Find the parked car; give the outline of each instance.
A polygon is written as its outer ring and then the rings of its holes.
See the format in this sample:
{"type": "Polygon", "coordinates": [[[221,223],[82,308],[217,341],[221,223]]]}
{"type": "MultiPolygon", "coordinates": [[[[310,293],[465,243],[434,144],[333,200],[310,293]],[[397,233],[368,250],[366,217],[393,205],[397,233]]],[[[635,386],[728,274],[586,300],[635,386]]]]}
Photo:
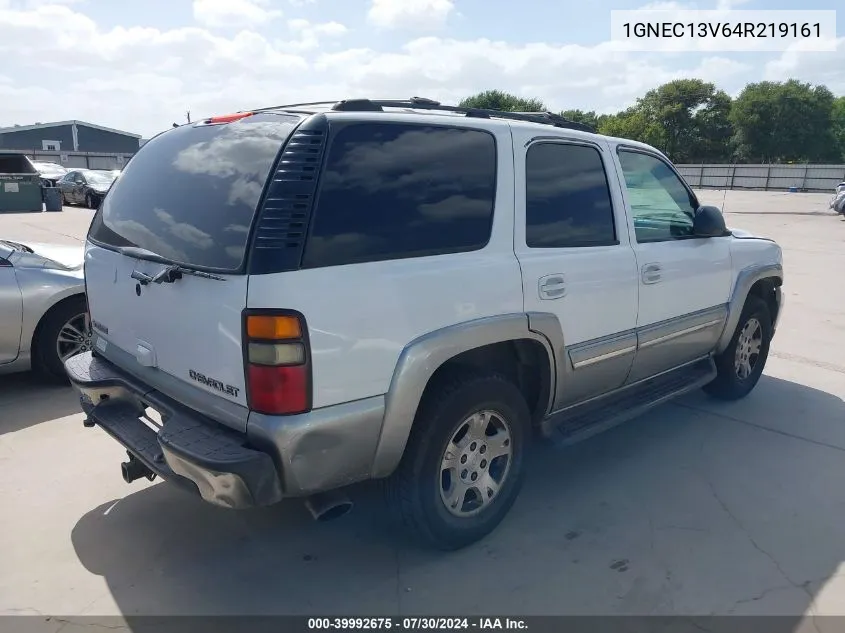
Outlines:
{"type": "Polygon", "coordinates": [[[108,171],[86,170],[75,170],[69,172],[59,181],[58,185],[61,191],[64,204],[84,204],[87,208],[94,209],[98,208],[115,179],[114,173],[108,171]]]}
{"type": "Polygon", "coordinates": [[[15,241],[0,239],[0,374],[4,374],[34,369],[48,378],[67,380],[62,361],[75,354],[90,348],[91,332],[87,312],[83,274],[83,246],[68,246],[51,244],[21,243],[15,241]]]}
{"type": "Polygon", "coordinates": [[[67,174],[67,169],[56,163],[40,161],[30,161],[35,168],[40,174],[42,182],[49,186],[53,187],[57,186],[58,181],[62,179],[67,174]]]}
{"type": "Polygon", "coordinates": [[[845,215],[845,184],[843,184],[841,189],[838,189],[837,192],[833,197],[830,202],[830,208],[834,210],[838,214],[845,215]]]}
{"type": "Polygon", "coordinates": [[[550,114],[522,114],[444,106],[428,100],[355,100],[320,106],[281,107],[213,118],[167,130],[140,148],[93,218],[86,244],[86,280],[95,339],[93,350],[73,357],[64,365],[80,394],[88,426],[99,426],[128,450],[123,479],[161,476],[217,505],[234,508],[273,504],[286,497],[303,497],[316,519],[339,516],[352,506],[343,488],[357,480],[384,479],[388,505],[419,540],[444,550],[466,546],[492,531],[510,510],[529,466],[526,448],[534,433],[566,445],[580,441],[672,398],[702,387],[715,397],[733,401],[750,393],[761,376],[781,311],[782,253],[775,241],[727,228],[719,208],[703,205],[662,152],[642,143],[596,135],[590,128],[550,114]]]}

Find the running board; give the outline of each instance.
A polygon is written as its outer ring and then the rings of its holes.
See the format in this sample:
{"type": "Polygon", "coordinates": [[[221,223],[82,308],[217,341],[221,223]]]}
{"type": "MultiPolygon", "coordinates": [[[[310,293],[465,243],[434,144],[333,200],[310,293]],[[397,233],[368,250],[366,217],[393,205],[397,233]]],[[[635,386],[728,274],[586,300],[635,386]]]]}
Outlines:
{"type": "Polygon", "coordinates": [[[657,406],[686,393],[699,389],[713,380],[717,373],[713,359],[709,357],[622,388],[611,393],[551,414],[541,423],[541,434],[557,445],[565,446],[580,442],[638,416],[657,406]]]}

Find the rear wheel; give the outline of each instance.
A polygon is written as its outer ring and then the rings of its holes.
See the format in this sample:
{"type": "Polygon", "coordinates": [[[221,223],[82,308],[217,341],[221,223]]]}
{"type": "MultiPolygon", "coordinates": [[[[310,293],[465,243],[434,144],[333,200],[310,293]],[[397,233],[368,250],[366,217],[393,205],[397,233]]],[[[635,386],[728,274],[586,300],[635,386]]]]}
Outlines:
{"type": "Polygon", "coordinates": [[[763,372],[768,355],[772,332],[771,316],[767,304],[761,298],[752,295],[747,299],[738,324],[730,343],[723,353],[716,358],[717,376],[714,381],[705,386],[704,390],[710,395],[723,400],[735,400],[744,397],[755,387],[763,372]]]}
{"type": "Polygon", "coordinates": [[[45,377],[55,380],[66,380],[64,361],[77,354],[91,349],[92,331],[84,297],[74,297],[58,304],[45,315],[39,329],[35,343],[35,353],[36,367],[45,377]]]}
{"type": "Polygon", "coordinates": [[[72,205],[71,204],[71,203],[67,196],[63,191],[61,195],[63,205],[68,206],[72,205]]]}
{"type": "Polygon", "coordinates": [[[87,208],[92,209],[97,209],[97,202],[95,198],[91,193],[87,193],[85,197],[85,203],[87,208]]]}
{"type": "Polygon", "coordinates": [[[468,375],[442,383],[427,396],[418,414],[400,466],[387,482],[388,504],[414,538],[426,545],[445,550],[459,549],[480,540],[498,526],[514,503],[522,484],[526,444],[530,436],[530,415],[523,396],[511,382],[499,375],[468,375]]]}

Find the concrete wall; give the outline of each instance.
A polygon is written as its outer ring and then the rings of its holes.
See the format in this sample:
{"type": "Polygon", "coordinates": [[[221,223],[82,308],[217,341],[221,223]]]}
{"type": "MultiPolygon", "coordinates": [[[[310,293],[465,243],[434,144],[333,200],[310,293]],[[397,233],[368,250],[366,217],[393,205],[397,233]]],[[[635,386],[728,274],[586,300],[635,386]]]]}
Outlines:
{"type": "Polygon", "coordinates": [[[838,184],[845,181],[845,165],[813,165],[801,164],[755,165],[747,164],[727,165],[723,164],[685,165],[676,166],[691,187],[698,188],[771,190],[787,190],[791,187],[797,187],[800,191],[823,192],[832,192],[838,184]]]}

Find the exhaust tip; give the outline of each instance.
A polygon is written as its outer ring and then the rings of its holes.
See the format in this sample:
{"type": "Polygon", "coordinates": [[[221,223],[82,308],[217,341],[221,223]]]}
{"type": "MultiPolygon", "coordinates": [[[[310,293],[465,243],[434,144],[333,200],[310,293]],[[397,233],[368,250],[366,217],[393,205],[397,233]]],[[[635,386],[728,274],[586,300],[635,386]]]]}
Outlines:
{"type": "Polygon", "coordinates": [[[328,492],[311,496],[305,500],[305,504],[314,519],[319,522],[328,522],[339,518],[349,513],[353,507],[353,503],[347,496],[334,492],[328,492]]]}

